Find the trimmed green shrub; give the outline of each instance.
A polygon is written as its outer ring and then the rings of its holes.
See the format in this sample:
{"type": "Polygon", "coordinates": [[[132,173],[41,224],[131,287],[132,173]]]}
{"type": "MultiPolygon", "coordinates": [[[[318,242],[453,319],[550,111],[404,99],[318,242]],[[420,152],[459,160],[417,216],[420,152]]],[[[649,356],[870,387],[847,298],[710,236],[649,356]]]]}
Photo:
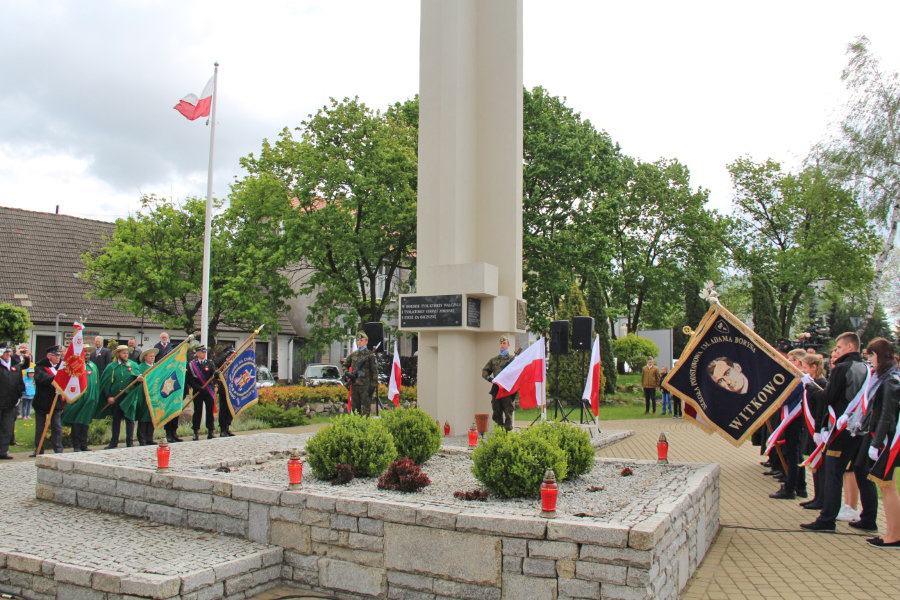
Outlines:
{"type": "Polygon", "coordinates": [[[567,472],[566,453],[539,434],[508,432],[501,429],[496,431],[476,447],[472,456],[473,462],[472,473],[484,486],[497,495],[505,497],[533,497],[538,495],[545,471],[549,468],[554,469],[558,480],[564,479],[567,472]]]}
{"type": "Polygon", "coordinates": [[[565,479],[570,479],[581,475],[590,472],[594,465],[594,459],[595,451],[590,441],[590,437],[587,432],[576,425],[567,423],[554,423],[542,422],[527,429],[531,434],[541,436],[564,451],[567,456],[567,474],[565,479]]]}
{"type": "Polygon", "coordinates": [[[289,427],[300,426],[308,424],[308,420],[302,408],[296,407],[286,408],[279,404],[260,404],[259,403],[240,412],[247,418],[258,419],[266,422],[271,428],[289,427]]]}
{"type": "Polygon", "coordinates": [[[420,465],[429,459],[440,449],[442,437],[440,428],[424,410],[416,408],[406,409],[401,408],[383,412],[381,419],[393,437],[399,458],[408,458],[420,465]]]}
{"type": "Polygon", "coordinates": [[[325,480],[333,479],[337,473],[337,465],[342,463],[352,465],[356,477],[379,476],[397,457],[397,451],[391,435],[381,421],[351,414],[337,417],[327,426],[310,439],[307,444],[308,462],[317,478],[325,480]]]}

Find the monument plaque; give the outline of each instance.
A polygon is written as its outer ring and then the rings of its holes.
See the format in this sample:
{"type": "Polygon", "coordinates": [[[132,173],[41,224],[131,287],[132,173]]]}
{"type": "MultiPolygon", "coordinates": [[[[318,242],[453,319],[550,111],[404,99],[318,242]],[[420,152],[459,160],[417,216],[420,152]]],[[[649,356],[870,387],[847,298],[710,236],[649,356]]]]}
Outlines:
{"type": "Polygon", "coordinates": [[[401,297],[400,320],[402,328],[431,327],[462,327],[462,294],[458,295],[445,295],[401,297]]]}
{"type": "Polygon", "coordinates": [[[467,298],[467,327],[476,327],[480,328],[481,324],[481,300],[477,298],[467,298]]]}

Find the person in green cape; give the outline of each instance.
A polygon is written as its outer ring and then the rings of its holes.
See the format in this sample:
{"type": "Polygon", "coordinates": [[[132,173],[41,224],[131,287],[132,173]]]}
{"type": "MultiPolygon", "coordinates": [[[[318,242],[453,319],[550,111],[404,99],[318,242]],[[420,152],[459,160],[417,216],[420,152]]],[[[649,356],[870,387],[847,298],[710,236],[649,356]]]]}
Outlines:
{"type": "Polygon", "coordinates": [[[126,345],[119,345],[116,350],[114,359],[102,372],[99,383],[100,389],[100,401],[95,416],[101,419],[111,412],[113,417],[112,428],[112,437],[107,449],[117,448],[122,418],[126,419],[126,446],[133,447],[134,421],[126,418],[120,406],[124,396],[115,399],[119,394],[140,375],[139,365],[128,359],[130,348],[126,345]]]}
{"type": "MultiPolygon", "coordinates": [[[[150,412],[145,397],[143,385],[136,384],[127,393],[120,406],[125,417],[137,423],[136,432],[138,441],[141,446],[156,445],[153,439],[154,430],[150,412]]],[[[143,380],[143,375],[154,366],[159,349],[151,347],[140,354],[140,363],[137,370],[139,380],[143,380]]]]}
{"type": "Polygon", "coordinates": [[[99,404],[100,394],[98,368],[90,359],[90,354],[85,348],[83,355],[87,377],[87,386],[83,394],[73,403],[67,403],[61,417],[61,424],[71,426],[71,441],[74,452],[90,451],[88,444],[88,429],[91,422],[94,418],[99,404]]]}

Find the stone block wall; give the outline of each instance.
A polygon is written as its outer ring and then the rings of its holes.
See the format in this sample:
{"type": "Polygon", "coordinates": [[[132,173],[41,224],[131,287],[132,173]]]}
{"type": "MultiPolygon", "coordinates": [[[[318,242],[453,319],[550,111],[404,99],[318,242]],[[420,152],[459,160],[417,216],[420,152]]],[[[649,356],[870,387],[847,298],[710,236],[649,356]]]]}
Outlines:
{"type": "Polygon", "coordinates": [[[484,505],[456,508],[417,502],[415,495],[400,501],[348,496],[341,488],[293,491],[178,474],[158,474],[150,470],[49,458],[38,460],[37,496],[48,500],[124,514],[157,522],[231,534],[284,549],[278,576],[299,586],[348,598],[478,598],[493,599],[548,598],[676,598],[702,559],[718,530],[719,508],[718,465],[695,465],[685,484],[664,497],[652,499],[642,516],[628,523],[604,522],[565,515],[557,519],[490,514],[484,505]]]}

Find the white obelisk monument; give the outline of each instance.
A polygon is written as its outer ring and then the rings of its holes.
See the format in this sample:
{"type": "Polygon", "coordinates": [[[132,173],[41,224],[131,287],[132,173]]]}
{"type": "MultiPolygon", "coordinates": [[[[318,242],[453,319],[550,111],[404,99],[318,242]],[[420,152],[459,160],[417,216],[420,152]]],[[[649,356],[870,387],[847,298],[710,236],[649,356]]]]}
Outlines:
{"type": "Polygon", "coordinates": [[[416,292],[401,298],[401,330],[418,331],[418,405],[442,423],[449,420],[453,434],[460,435],[471,426],[475,413],[490,413],[490,385],[481,378],[481,370],[487,360],[499,352],[499,335],[508,334],[515,350],[515,333],[524,331],[524,303],[522,299],[522,198],[523,0],[423,0],[421,4],[417,264],[416,292]]]}

